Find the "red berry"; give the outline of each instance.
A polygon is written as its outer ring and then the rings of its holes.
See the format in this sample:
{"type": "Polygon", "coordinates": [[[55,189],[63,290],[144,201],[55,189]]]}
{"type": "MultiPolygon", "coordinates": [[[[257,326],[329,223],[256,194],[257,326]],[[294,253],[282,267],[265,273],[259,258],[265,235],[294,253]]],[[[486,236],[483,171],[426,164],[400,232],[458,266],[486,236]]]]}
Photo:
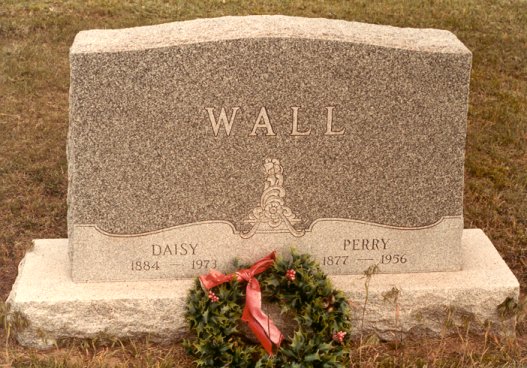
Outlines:
{"type": "Polygon", "coordinates": [[[219,301],[219,297],[217,296],[216,295],[214,292],[210,291],[209,290],[208,297],[212,302],[217,302],[219,301]]]}
{"type": "Polygon", "coordinates": [[[333,334],[333,340],[334,340],[342,344],[347,333],[343,331],[339,331],[333,334]]]}
{"type": "Polygon", "coordinates": [[[291,280],[289,281],[294,281],[296,277],[296,271],[292,269],[290,269],[286,271],[286,275],[285,275],[287,279],[291,280]]]}

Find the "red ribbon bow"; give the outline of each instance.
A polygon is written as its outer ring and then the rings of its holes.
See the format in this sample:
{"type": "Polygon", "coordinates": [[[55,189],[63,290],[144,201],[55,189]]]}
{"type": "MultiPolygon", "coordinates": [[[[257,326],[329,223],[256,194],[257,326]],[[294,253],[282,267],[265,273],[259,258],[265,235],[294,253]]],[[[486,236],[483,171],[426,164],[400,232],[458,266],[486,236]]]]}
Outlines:
{"type": "Polygon", "coordinates": [[[284,337],[272,320],[261,310],[261,289],[258,281],[254,276],[263,272],[269,268],[274,262],[276,255],[274,251],[272,253],[254,263],[250,268],[237,271],[233,274],[225,275],[214,269],[210,270],[209,274],[200,276],[199,278],[201,283],[207,290],[236,278],[239,281],[245,280],[247,282],[246,293],[246,300],[242,316],[242,320],[247,323],[249,327],[253,332],[269,355],[273,355],[272,343],[279,347],[284,337]]]}

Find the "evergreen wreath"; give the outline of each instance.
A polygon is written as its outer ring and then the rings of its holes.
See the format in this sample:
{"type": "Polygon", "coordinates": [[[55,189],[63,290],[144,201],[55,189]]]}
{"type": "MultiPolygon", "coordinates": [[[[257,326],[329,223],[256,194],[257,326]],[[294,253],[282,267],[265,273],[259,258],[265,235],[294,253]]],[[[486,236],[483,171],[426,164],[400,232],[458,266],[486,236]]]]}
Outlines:
{"type": "Polygon", "coordinates": [[[349,305],[343,293],[334,289],[330,281],[310,255],[292,252],[290,258],[277,258],[271,268],[256,276],[261,286],[262,298],[267,301],[278,303],[283,313],[291,313],[298,325],[292,339],[286,338],[277,350],[275,355],[269,356],[262,347],[251,342],[239,329],[239,325],[245,300],[245,283],[236,281],[235,278],[208,291],[204,290],[198,279],[188,296],[185,316],[191,331],[191,338],[185,340],[184,344],[190,354],[196,357],[195,361],[198,367],[254,367],[258,368],[285,367],[303,368],[316,367],[344,367],[349,365],[349,351],[350,310],[349,305]]]}

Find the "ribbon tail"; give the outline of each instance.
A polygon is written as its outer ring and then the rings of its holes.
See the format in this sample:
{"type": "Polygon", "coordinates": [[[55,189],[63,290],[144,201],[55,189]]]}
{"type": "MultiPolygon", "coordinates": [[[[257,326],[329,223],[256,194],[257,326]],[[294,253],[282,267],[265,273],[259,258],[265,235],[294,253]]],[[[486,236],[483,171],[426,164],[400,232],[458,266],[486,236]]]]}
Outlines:
{"type": "Polygon", "coordinates": [[[199,276],[199,279],[201,284],[205,289],[209,290],[214,287],[229,281],[233,279],[233,275],[225,275],[216,270],[212,269],[213,270],[210,270],[209,274],[199,276]]]}
{"type": "Polygon", "coordinates": [[[261,292],[259,284],[256,279],[251,279],[248,284],[246,290],[246,302],[242,316],[242,320],[247,323],[252,332],[253,332],[269,355],[273,355],[273,344],[275,344],[278,348],[284,338],[280,331],[273,322],[261,309],[261,292]]]}
{"type": "Polygon", "coordinates": [[[262,258],[256,262],[248,269],[242,271],[246,271],[249,272],[250,276],[248,275],[244,276],[248,282],[254,275],[257,275],[263,272],[273,265],[274,262],[276,258],[276,252],[274,251],[262,258]]]}

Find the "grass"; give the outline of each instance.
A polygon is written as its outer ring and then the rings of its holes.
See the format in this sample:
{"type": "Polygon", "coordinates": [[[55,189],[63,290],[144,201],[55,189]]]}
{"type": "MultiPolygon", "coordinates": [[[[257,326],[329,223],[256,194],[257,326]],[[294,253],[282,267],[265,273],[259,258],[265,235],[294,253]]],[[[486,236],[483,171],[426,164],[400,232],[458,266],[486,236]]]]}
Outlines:
{"type": "MultiPolygon", "coordinates": [[[[225,15],[273,14],[334,18],[407,27],[442,28],[454,32],[473,53],[473,60],[467,142],[465,181],[465,228],[483,228],[520,281],[523,294],[527,283],[527,1],[430,0],[422,1],[268,0],[264,2],[255,0],[159,1],[150,0],[125,2],[113,0],[32,1],[2,0],[0,6],[0,300],[5,300],[16,277],[17,267],[32,239],[66,237],[66,212],[67,166],[65,151],[68,117],[68,95],[69,81],[68,50],[76,33],[83,29],[125,27],[225,15]]],[[[495,336],[475,337],[460,332],[457,336],[439,339],[410,340],[394,345],[367,338],[357,347],[356,366],[435,366],[450,367],[473,366],[527,366],[527,324],[518,324],[517,340],[501,340],[495,336]]],[[[0,366],[58,367],[147,366],[191,366],[179,345],[165,347],[142,341],[102,343],[95,341],[76,342],[46,353],[21,348],[7,339],[8,329],[0,327],[0,366]]]]}

